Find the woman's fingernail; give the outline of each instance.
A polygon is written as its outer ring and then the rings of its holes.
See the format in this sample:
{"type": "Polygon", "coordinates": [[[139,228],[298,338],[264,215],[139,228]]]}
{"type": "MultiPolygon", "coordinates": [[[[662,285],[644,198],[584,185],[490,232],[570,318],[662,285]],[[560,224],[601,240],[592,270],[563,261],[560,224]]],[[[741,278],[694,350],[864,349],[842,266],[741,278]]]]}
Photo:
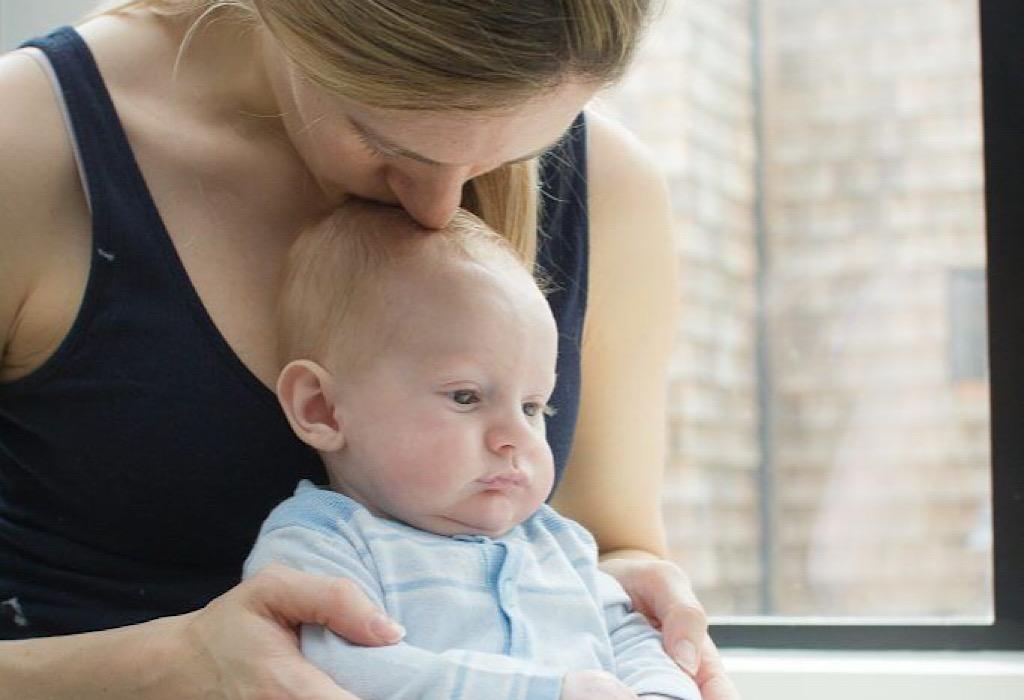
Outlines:
{"type": "Polygon", "coordinates": [[[686,671],[692,675],[696,675],[698,664],[698,657],[696,648],[689,640],[683,640],[676,645],[674,657],[675,661],[686,671]]]}
{"type": "Polygon", "coordinates": [[[377,637],[386,642],[393,643],[398,641],[403,638],[406,632],[405,628],[383,615],[378,615],[370,622],[370,629],[377,637]]]}

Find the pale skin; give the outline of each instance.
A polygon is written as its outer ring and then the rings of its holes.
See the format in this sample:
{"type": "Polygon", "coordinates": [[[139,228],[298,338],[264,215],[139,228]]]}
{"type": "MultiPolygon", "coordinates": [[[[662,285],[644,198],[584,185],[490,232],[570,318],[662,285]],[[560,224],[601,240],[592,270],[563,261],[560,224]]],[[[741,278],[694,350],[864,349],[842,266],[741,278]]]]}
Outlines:
{"type": "MultiPolygon", "coordinates": [[[[439,226],[452,214],[464,179],[538,151],[556,140],[595,89],[569,80],[553,94],[506,114],[468,120],[450,115],[398,115],[332,102],[330,114],[287,75],[280,53],[257,33],[240,34],[228,23],[213,23],[197,35],[172,84],[172,70],[185,25],[134,14],[93,20],[79,27],[97,60],[147,181],[179,255],[210,316],[237,355],[269,388],[275,379],[272,285],[297,224],[332,208],[346,192],[400,204],[423,225],[439,226]],[[369,120],[378,132],[429,163],[401,154],[369,154],[350,125],[357,116],[369,120]],[[316,129],[290,127],[282,114],[325,117],[316,129]],[[306,140],[339,149],[329,163],[321,162],[306,140]]],[[[664,363],[669,348],[675,290],[666,193],[646,156],[618,127],[594,114],[589,121],[591,285],[583,363],[584,385],[579,432],[556,506],[596,534],[608,571],[621,581],[638,606],[661,625],[670,653],[688,638],[700,651],[700,660],[687,659],[707,700],[737,698],[706,635],[704,614],[679,568],[658,560],[665,550],[656,501],[663,450],[664,363]]],[[[357,644],[396,642],[398,635],[352,585],[277,568],[234,588],[200,611],[117,630],[0,645],[0,698],[265,698],[343,700],[353,697],[303,661],[296,649],[294,627],[302,622],[322,623],[357,644]]],[[[70,329],[81,300],[92,254],[89,213],[60,112],[47,78],[29,57],[15,53],[0,58],[0,237],[0,382],[25,376],[47,359],[70,329]]]]}
{"type": "Polygon", "coordinates": [[[370,314],[375,328],[402,340],[386,340],[373,349],[373,360],[355,368],[341,358],[293,361],[284,368],[277,382],[278,397],[295,435],[321,453],[333,489],[349,496],[377,515],[442,535],[475,534],[499,537],[534,513],[549,495],[555,474],[552,454],[545,438],[545,410],[555,383],[557,328],[547,303],[525,269],[488,269],[476,263],[425,255],[385,274],[383,303],[370,314]]]}

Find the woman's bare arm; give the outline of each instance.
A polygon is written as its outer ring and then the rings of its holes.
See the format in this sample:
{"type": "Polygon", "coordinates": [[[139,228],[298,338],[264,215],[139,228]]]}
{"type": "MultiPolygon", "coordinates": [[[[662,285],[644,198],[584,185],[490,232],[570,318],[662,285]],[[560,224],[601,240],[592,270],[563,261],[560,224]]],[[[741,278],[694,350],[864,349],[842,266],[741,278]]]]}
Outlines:
{"type": "Polygon", "coordinates": [[[553,501],[556,508],[585,525],[596,537],[603,554],[619,550],[638,550],[660,556],[666,552],[660,512],[660,496],[665,456],[666,369],[674,333],[677,304],[676,257],[672,237],[667,188],[642,147],[619,126],[596,114],[588,114],[588,175],[590,231],[590,271],[582,359],[582,393],[578,427],[569,466],[553,501]]]}
{"type": "MultiPolygon", "coordinates": [[[[47,700],[143,698],[169,697],[158,693],[162,687],[171,688],[170,677],[175,675],[174,645],[181,635],[176,628],[183,624],[180,619],[167,619],[98,633],[18,641],[0,642],[0,700],[47,700]]],[[[174,687],[180,698],[201,697],[193,689],[183,688],[179,681],[174,687]]]]}

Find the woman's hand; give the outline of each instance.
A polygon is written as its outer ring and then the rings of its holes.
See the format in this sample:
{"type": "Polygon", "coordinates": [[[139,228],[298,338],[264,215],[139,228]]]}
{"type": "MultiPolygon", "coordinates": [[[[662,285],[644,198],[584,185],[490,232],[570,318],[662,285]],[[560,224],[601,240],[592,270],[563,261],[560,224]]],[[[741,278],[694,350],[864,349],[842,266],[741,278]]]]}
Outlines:
{"type": "Polygon", "coordinates": [[[700,661],[700,665],[695,680],[701,692],[702,700],[741,700],[739,692],[727,675],[717,647],[709,636],[705,634],[700,661]]]}
{"type": "Polygon", "coordinates": [[[300,656],[297,629],[301,623],[323,624],[353,643],[373,647],[398,641],[404,632],[387,619],[351,581],[317,576],[271,565],[196,612],[103,631],[73,635],[0,642],[0,697],[40,700],[80,700],[84,698],[124,700],[357,700],[300,656]]]}
{"type": "Polygon", "coordinates": [[[175,672],[209,680],[207,693],[199,696],[230,700],[244,700],[248,698],[279,698],[283,700],[354,700],[354,696],[339,688],[333,680],[305,660],[299,653],[297,627],[302,623],[322,624],[353,643],[369,647],[398,642],[405,631],[392,622],[350,581],[316,576],[272,564],[214,601],[203,609],[184,618],[184,664],[175,672]]]}
{"type": "Polygon", "coordinates": [[[688,577],[677,565],[645,553],[644,558],[632,558],[626,551],[620,559],[615,552],[601,562],[601,569],[616,578],[630,597],[635,610],[645,615],[653,626],[661,630],[666,651],[686,672],[693,676],[701,692],[703,700],[739,700],[739,694],[727,676],[718,651],[707,633],[707,620],[705,612],[695,595],[688,577]]]}

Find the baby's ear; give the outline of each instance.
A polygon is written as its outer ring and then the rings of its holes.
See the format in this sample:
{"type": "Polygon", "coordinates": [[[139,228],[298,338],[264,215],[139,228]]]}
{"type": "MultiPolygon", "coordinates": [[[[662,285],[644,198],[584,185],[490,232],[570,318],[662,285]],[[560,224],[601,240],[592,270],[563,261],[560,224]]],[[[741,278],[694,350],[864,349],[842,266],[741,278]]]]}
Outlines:
{"type": "Polygon", "coordinates": [[[276,394],[293,431],[302,441],[321,452],[335,452],[345,444],[342,427],[336,413],[336,385],[332,375],[317,363],[307,360],[297,360],[289,363],[281,372],[277,380],[276,394]]]}

